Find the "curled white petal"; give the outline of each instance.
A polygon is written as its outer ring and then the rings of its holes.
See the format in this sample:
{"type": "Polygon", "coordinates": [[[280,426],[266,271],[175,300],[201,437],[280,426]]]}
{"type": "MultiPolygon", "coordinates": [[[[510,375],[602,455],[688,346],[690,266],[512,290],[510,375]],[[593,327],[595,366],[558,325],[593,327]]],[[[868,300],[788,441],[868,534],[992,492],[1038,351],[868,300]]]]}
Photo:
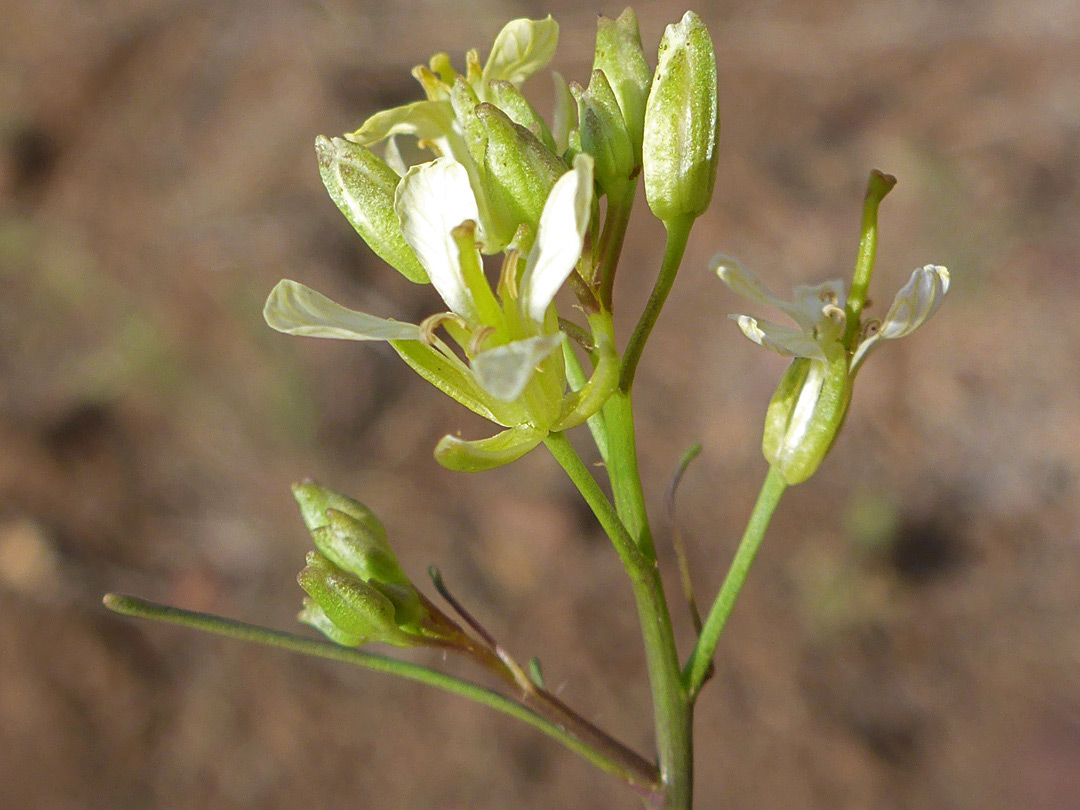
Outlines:
{"type": "Polygon", "coordinates": [[[461,272],[457,246],[451,235],[452,230],[467,220],[479,221],[479,213],[466,168],[450,158],[442,157],[410,168],[397,188],[395,206],[405,240],[413,249],[435,287],[451,311],[471,321],[474,316],[474,306],[461,272]]]}
{"type": "Polygon", "coordinates": [[[937,310],[949,289],[950,281],[948,270],[944,266],[927,265],[922,268],[915,270],[907,283],[897,294],[881,325],[879,334],[885,339],[899,338],[911,333],[929,318],[937,310]]]}
{"type": "Polygon", "coordinates": [[[370,146],[386,138],[401,134],[413,135],[422,140],[431,141],[438,141],[447,137],[454,131],[455,116],[451,104],[447,101],[436,101],[424,100],[378,112],[366,120],[358,130],[345,136],[347,139],[365,146],[370,146]]]}
{"type": "Polygon", "coordinates": [[[803,331],[742,315],[733,316],[743,333],[754,342],[783,356],[802,357],[818,360],[825,360],[825,352],[811,336],[803,331]]]}
{"type": "Polygon", "coordinates": [[[941,304],[950,286],[950,275],[944,266],[927,265],[914,271],[910,279],[895,297],[889,310],[877,331],[859,344],[850,361],[852,371],[857,370],[872,348],[882,340],[899,338],[910,334],[929,318],[941,304]]]}
{"type": "Polygon", "coordinates": [[[575,157],[574,168],[563,175],[553,186],[546,201],[539,220],[536,238],[527,260],[521,283],[522,291],[521,306],[535,322],[542,323],[548,306],[580,259],[585,234],[590,220],[593,192],[593,165],[591,157],[583,153],[575,157]]]}
{"type": "Polygon", "coordinates": [[[420,329],[415,325],[381,318],[346,308],[305,285],[287,279],[279,282],[271,292],[264,308],[264,318],[271,327],[278,331],[295,335],[354,340],[374,340],[383,341],[420,339],[420,329]]]}
{"type": "Polygon", "coordinates": [[[508,402],[517,399],[523,391],[538,364],[559,347],[564,336],[561,332],[551,336],[539,336],[511,342],[482,352],[472,359],[471,367],[480,386],[495,399],[508,402]]]}

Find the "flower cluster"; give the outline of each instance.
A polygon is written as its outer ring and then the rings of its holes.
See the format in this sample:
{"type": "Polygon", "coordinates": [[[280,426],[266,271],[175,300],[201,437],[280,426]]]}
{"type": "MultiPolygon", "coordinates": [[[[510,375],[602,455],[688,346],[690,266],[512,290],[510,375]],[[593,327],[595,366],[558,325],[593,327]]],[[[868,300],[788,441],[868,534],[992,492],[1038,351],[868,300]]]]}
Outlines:
{"type": "Polygon", "coordinates": [[[763,446],[764,455],[789,484],[800,483],[812,475],[829,450],[845,418],[855,375],[871,350],[883,340],[908,336],[938,309],[950,287],[950,276],[945,266],[927,265],[914,271],[910,279],[896,295],[884,319],[849,324],[848,302],[843,281],[838,279],[811,286],[796,286],[791,301],[780,300],[757,278],[730,257],[719,253],[710,263],[713,270],[735,292],[752,301],[773,306],[795,321],[797,329],[742,315],[733,315],[743,333],[756,343],[779,354],[796,358],[785,374],[767,410],[763,446]]]}
{"type": "Polygon", "coordinates": [[[550,127],[521,93],[521,84],[551,61],[559,31],[555,20],[515,20],[503,27],[483,65],[476,50],[467,52],[465,72],[460,74],[443,52],[413,70],[427,98],[374,114],[353,134],[316,140],[320,172],[332,199],[376,254],[413,282],[432,284],[447,308],[414,325],[347,309],[298,282],[283,279],[271,293],[264,311],[269,326],[289,334],[389,343],[414,370],[445,393],[506,430],[475,442],[448,435],[436,447],[436,459],[453,470],[484,470],[515,460],[553,433],[579,425],[598,412],[618,382],[620,361],[614,347],[608,302],[596,294],[605,286],[594,236],[600,231],[597,196],[609,196],[609,209],[628,206],[643,168],[650,205],[661,219],[698,216],[709,199],[715,174],[716,98],[715,56],[702,22],[691,12],[665,33],[655,78],[647,67],[634,14],[629,9],[616,20],[600,19],[594,68],[587,89],[556,76],[556,107],[550,127]],[[592,375],[570,387],[566,370],[568,329],[590,353],[592,375]],[[588,320],[588,330],[561,322],[553,301],[568,279],[588,320]],[[411,137],[432,159],[407,167],[397,140],[411,137]],[[501,272],[494,288],[485,274],[483,256],[503,253],[501,272]],[[384,143],[382,157],[371,150],[384,143]]]}

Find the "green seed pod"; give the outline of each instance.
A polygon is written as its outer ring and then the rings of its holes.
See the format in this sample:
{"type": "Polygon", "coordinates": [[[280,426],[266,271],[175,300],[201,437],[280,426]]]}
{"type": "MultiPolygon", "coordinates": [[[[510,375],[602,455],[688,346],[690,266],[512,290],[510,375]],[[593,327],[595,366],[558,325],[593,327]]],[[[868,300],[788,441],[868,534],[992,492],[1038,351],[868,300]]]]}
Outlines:
{"type": "Polygon", "coordinates": [[[852,387],[847,355],[837,343],[835,356],[826,360],[796,358],[783,376],[767,410],[762,448],[766,460],[779,471],[787,484],[794,485],[807,480],[823,461],[843,423],[851,396],[852,387]]]}
{"type": "Polygon", "coordinates": [[[628,7],[617,19],[612,20],[603,16],[599,17],[593,68],[604,72],[616,97],[631,141],[635,168],[640,167],[641,161],[645,110],[652,76],[643,51],[636,14],[628,7]]]}
{"type": "Polygon", "coordinates": [[[418,283],[428,283],[427,274],[413,251],[404,240],[399,222],[394,210],[394,194],[400,178],[383,160],[364,147],[342,138],[329,139],[320,135],[315,144],[321,177],[332,199],[355,229],[374,252],[409,280],[418,283]]]}
{"type": "Polygon", "coordinates": [[[716,59],[709,33],[698,16],[688,11],[679,23],[667,27],[660,45],[658,63],[645,111],[642,160],[648,204],[655,215],[665,223],[684,216],[697,217],[706,210],[711,199],[717,167],[717,141],[719,126],[717,99],[716,59]]]}
{"type": "Polygon", "coordinates": [[[588,88],[584,90],[574,82],[569,86],[578,104],[579,129],[582,150],[593,156],[595,163],[594,173],[601,190],[611,198],[620,200],[625,197],[631,187],[631,180],[636,168],[634,149],[618,101],[604,72],[600,70],[594,70],[588,88]]]}

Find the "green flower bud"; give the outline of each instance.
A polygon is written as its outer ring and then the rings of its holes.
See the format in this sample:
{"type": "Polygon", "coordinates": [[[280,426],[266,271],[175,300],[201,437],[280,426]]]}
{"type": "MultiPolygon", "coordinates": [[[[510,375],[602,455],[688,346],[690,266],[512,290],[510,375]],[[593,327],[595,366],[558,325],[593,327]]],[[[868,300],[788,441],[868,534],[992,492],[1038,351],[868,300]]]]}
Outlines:
{"type": "Polygon", "coordinates": [[[648,66],[643,50],[636,15],[632,9],[628,8],[614,21],[603,16],[599,17],[593,69],[603,71],[618,102],[632,145],[635,169],[641,166],[645,108],[653,73],[648,66]]]}
{"type": "Polygon", "coordinates": [[[481,103],[475,108],[476,115],[484,129],[487,139],[484,161],[486,194],[493,216],[499,216],[500,241],[505,237],[505,244],[512,240],[519,225],[528,224],[534,232],[549,193],[556,180],[566,172],[566,165],[530,131],[512,121],[502,110],[489,103],[481,103]]]}
{"type": "MultiPolygon", "coordinates": [[[[338,631],[349,639],[359,638],[361,643],[377,641],[402,646],[410,646],[419,643],[400,630],[395,620],[395,609],[393,603],[375,588],[360,580],[343,572],[334,571],[320,565],[308,565],[298,576],[298,583],[338,631]]],[[[307,610],[308,617],[312,617],[313,611],[307,610]]]]}
{"type": "Polygon", "coordinates": [[[457,77],[450,92],[450,99],[456,119],[463,130],[466,144],[474,162],[478,165],[483,165],[487,141],[487,135],[475,112],[475,108],[479,104],[479,100],[474,90],[462,77],[457,77]]]}
{"type": "Polygon", "coordinates": [[[313,600],[309,597],[304,597],[303,606],[297,617],[299,621],[312,627],[339,645],[349,647],[358,647],[366,640],[361,636],[343,631],[333,623],[322,608],[313,600]]]}
{"type": "Polygon", "coordinates": [[[632,143],[617,100],[605,73],[594,69],[588,89],[584,90],[576,83],[571,83],[570,88],[577,102],[581,147],[583,151],[593,156],[595,163],[595,176],[601,190],[613,199],[622,199],[631,187],[631,178],[636,168],[632,143]]]}
{"type": "Polygon", "coordinates": [[[386,532],[380,521],[368,507],[358,501],[328,489],[309,479],[292,485],[292,493],[299,506],[306,527],[311,532],[329,525],[330,521],[326,511],[332,509],[349,516],[363,524],[366,532],[386,543],[386,532]]]}
{"type": "Polygon", "coordinates": [[[677,25],[668,25],[660,45],[658,63],[645,111],[642,158],[647,200],[655,216],[666,222],[685,216],[696,217],[705,211],[711,199],[717,167],[717,141],[719,126],[715,53],[707,30],[697,15],[688,11],[677,25]]]}
{"type": "Polygon", "coordinates": [[[778,470],[787,484],[794,485],[807,480],[823,461],[843,423],[851,397],[852,381],[847,356],[838,343],[835,352],[826,361],[802,357],[796,358],[783,376],[767,410],[762,448],[766,460],[778,470]]]}
{"type": "Polygon", "coordinates": [[[401,568],[386,539],[385,531],[373,532],[365,523],[334,509],[327,509],[328,524],[311,532],[312,538],[317,549],[337,567],[366,581],[371,580],[408,586],[409,580],[401,568]]]}
{"type": "Polygon", "coordinates": [[[321,177],[332,199],[355,229],[374,252],[409,280],[418,283],[428,283],[427,274],[413,251],[404,240],[399,222],[394,210],[394,194],[400,178],[384,161],[362,146],[341,138],[330,139],[320,136],[315,143],[321,177]]]}
{"type": "Polygon", "coordinates": [[[527,129],[554,153],[555,143],[551,132],[544,120],[516,86],[505,80],[492,81],[488,89],[489,100],[508,115],[511,121],[527,129]]]}

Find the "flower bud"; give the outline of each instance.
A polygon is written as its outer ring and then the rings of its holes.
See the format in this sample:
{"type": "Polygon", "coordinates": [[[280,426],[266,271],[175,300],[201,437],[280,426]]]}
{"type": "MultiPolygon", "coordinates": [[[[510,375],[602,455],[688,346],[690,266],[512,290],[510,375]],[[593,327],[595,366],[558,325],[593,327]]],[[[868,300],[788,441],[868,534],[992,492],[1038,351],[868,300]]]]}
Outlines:
{"type": "Polygon", "coordinates": [[[486,195],[493,212],[498,212],[503,225],[510,225],[507,241],[513,237],[519,225],[527,223],[534,232],[549,193],[556,180],[566,172],[566,167],[558,157],[527,129],[514,123],[502,110],[489,103],[480,103],[475,112],[486,134],[486,146],[484,161],[486,195]]]}
{"type": "Polygon", "coordinates": [[[418,283],[428,283],[428,277],[412,249],[405,243],[399,222],[394,210],[394,194],[400,178],[385,162],[363,146],[341,138],[329,139],[320,135],[316,140],[316,149],[321,177],[332,199],[355,229],[375,253],[409,280],[418,283]]]}
{"type": "Polygon", "coordinates": [[[403,646],[410,646],[417,643],[400,630],[395,620],[395,609],[393,603],[375,588],[359,579],[325,565],[309,565],[298,576],[299,584],[335,627],[348,638],[359,638],[361,643],[377,641],[403,646]]]}
{"type": "Polygon", "coordinates": [[[505,113],[514,123],[527,129],[549,149],[554,153],[555,145],[551,132],[543,118],[525,97],[518,87],[506,80],[492,81],[488,89],[489,100],[505,113]]]}
{"type": "Polygon", "coordinates": [[[637,19],[633,9],[627,8],[617,19],[612,20],[603,16],[599,17],[593,69],[603,71],[617,100],[631,142],[635,168],[639,167],[641,162],[645,107],[652,79],[652,75],[643,52],[637,19]]]}
{"type": "Polygon", "coordinates": [[[684,216],[696,217],[705,211],[711,199],[717,167],[716,144],[719,126],[717,99],[716,61],[711,38],[699,17],[689,10],[679,23],[668,26],[660,44],[658,63],[645,110],[642,160],[647,200],[654,215],[666,223],[684,216]]]}
{"type": "Polygon", "coordinates": [[[794,485],[807,480],[823,461],[843,423],[851,396],[852,387],[847,355],[837,344],[838,350],[827,360],[819,360],[802,357],[796,358],[783,376],[767,410],[762,448],[765,458],[781,475],[787,484],[794,485]]]}
{"type": "Polygon", "coordinates": [[[636,168],[633,147],[618,101],[604,72],[600,70],[594,70],[588,88],[584,90],[574,82],[569,86],[577,102],[581,148],[593,157],[595,162],[594,171],[601,190],[612,199],[623,199],[631,187],[631,178],[636,168]]]}

